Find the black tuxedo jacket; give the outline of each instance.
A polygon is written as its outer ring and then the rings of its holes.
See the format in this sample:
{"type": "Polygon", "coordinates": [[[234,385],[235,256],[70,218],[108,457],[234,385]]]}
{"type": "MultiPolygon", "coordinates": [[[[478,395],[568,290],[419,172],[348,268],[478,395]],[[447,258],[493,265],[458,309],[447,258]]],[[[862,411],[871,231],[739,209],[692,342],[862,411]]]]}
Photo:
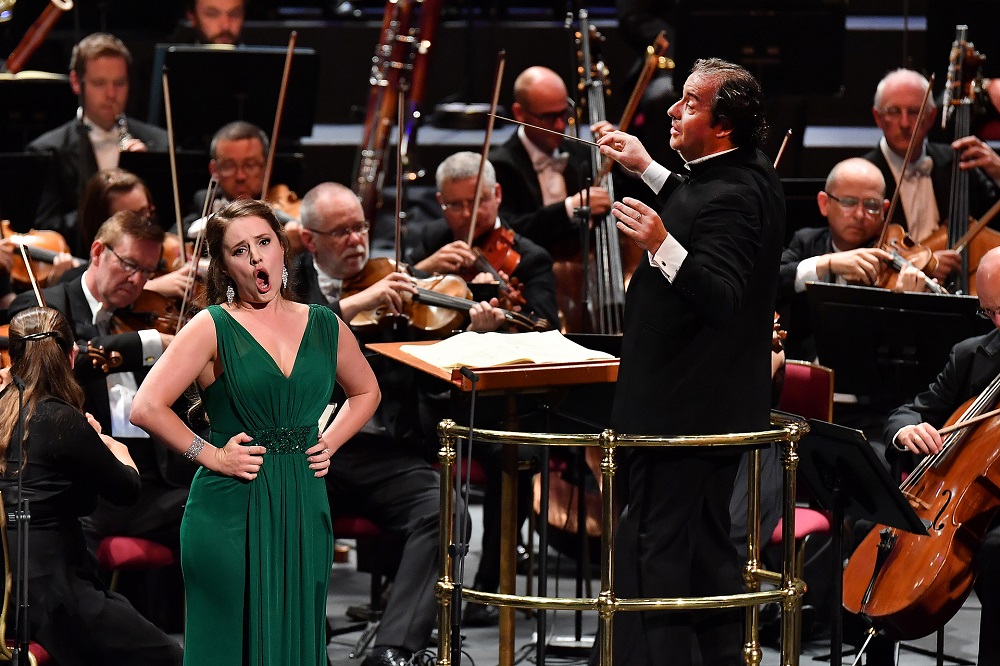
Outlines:
{"type": "Polygon", "coordinates": [[[671,283],[647,261],[640,261],[627,290],[621,360],[611,424],[619,432],[656,435],[711,434],[762,430],[768,428],[770,404],[770,355],[774,309],[785,218],[782,187],[768,159],[757,150],[740,149],[691,166],[690,180],[673,191],[661,215],[666,229],[689,253],[671,283]]]}
{"type": "MultiPolygon", "coordinates": [[[[526,149],[515,132],[506,142],[490,151],[489,158],[496,171],[497,181],[502,187],[501,217],[509,222],[511,228],[550,251],[556,242],[565,238],[574,239],[579,235],[566,213],[565,204],[561,201],[544,207],[540,184],[526,149]]],[[[565,141],[561,149],[569,153],[569,159],[564,173],[567,195],[572,195],[583,189],[584,175],[589,175],[590,169],[589,151],[565,141]]]]}
{"type": "MultiPolygon", "coordinates": [[[[55,158],[39,204],[36,228],[57,230],[66,238],[75,256],[85,256],[76,229],[76,215],[83,189],[87,182],[98,170],[96,159],[86,126],[80,120],[74,119],[40,136],[28,144],[27,152],[51,152],[55,158]]],[[[129,132],[136,138],[144,142],[150,151],[166,151],[168,147],[167,133],[160,128],[128,117],[129,132]]]]}
{"type": "MultiPolygon", "coordinates": [[[[527,304],[526,311],[547,320],[551,329],[558,327],[559,320],[552,258],[547,251],[535,243],[519,234],[515,234],[513,249],[521,255],[521,261],[510,278],[516,278],[522,283],[522,292],[527,304]]],[[[431,255],[446,244],[455,240],[452,232],[445,219],[436,219],[422,225],[413,233],[407,235],[407,255],[410,262],[414,264],[431,255]]]]}
{"type": "MultiPolygon", "coordinates": [[[[927,154],[932,158],[933,166],[931,176],[940,219],[943,224],[948,220],[951,189],[951,175],[954,153],[949,144],[927,142],[927,154]]],[[[969,171],[969,213],[978,219],[1000,196],[1000,191],[984,172],[978,168],[969,171]]],[[[880,148],[878,146],[863,157],[878,166],[884,177],[886,186],[885,197],[891,201],[896,191],[896,180],[880,148]]],[[[891,222],[902,225],[904,229],[908,229],[905,213],[900,203],[896,208],[891,222]]],[[[995,220],[990,226],[996,228],[998,224],[995,220]]]]}

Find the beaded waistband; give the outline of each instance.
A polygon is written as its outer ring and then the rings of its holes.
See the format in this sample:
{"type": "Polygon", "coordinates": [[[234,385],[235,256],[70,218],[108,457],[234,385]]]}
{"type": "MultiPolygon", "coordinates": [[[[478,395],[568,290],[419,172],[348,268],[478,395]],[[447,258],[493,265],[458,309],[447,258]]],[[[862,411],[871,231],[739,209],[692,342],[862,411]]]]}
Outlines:
{"type": "Polygon", "coordinates": [[[267,450],[267,455],[299,453],[306,451],[316,441],[309,442],[308,437],[312,429],[309,425],[294,427],[263,429],[248,431],[249,436],[253,437],[253,441],[247,444],[264,446],[267,450]]]}

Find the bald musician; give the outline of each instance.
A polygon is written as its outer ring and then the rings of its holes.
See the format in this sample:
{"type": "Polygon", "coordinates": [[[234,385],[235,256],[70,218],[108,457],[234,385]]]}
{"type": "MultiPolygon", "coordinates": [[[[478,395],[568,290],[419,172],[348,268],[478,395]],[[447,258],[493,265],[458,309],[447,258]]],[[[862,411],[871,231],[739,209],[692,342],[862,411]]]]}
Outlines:
{"type": "Polygon", "coordinates": [[[555,243],[564,239],[576,240],[579,234],[572,222],[574,211],[582,205],[590,205],[592,216],[605,215],[610,209],[611,202],[606,188],[593,186],[583,194],[584,177],[590,174],[588,149],[560,137],[566,131],[567,121],[572,115],[566,86],[561,77],[547,67],[535,66],[524,70],[515,80],[512,112],[515,119],[541,128],[519,126],[517,133],[500,146],[490,151],[489,159],[495,168],[497,180],[506,194],[499,210],[513,229],[550,251],[555,243]]]}

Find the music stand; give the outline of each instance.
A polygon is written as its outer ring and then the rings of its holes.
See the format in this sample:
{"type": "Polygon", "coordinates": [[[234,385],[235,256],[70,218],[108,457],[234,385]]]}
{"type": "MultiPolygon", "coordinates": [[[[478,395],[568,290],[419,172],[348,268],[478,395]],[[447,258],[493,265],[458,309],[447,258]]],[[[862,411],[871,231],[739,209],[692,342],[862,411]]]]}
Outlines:
{"type": "Polygon", "coordinates": [[[0,73],[0,151],[20,151],[32,140],[45,132],[55,128],[72,118],[79,102],[70,87],[68,76],[46,72],[26,71],[12,75],[8,73],[0,73]]]}
{"type": "Polygon", "coordinates": [[[806,283],[806,294],[820,363],[835,370],[836,391],[861,396],[875,406],[894,406],[902,404],[927,387],[946,364],[952,347],[959,341],[992,331],[992,324],[975,315],[979,300],[970,296],[948,296],[919,293],[898,293],[883,289],[822,283],[806,283]]]}
{"type": "MultiPolygon", "coordinates": [[[[850,515],[856,520],[863,519],[922,535],[927,535],[926,528],[881,464],[862,432],[815,419],[809,419],[810,432],[800,440],[798,450],[800,457],[799,474],[821,505],[831,511],[831,576],[834,598],[838,604],[843,602],[843,552],[842,531],[845,515],[850,515]]],[[[842,619],[839,607],[832,613],[831,636],[831,663],[839,666],[842,662],[842,619]]]]}
{"type": "Polygon", "coordinates": [[[34,226],[43,189],[47,179],[52,160],[52,153],[0,153],[0,218],[10,220],[13,230],[24,233],[34,226]]]}
{"type": "MultiPolygon", "coordinates": [[[[150,122],[161,125],[164,112],[161,72],[165,69],[169,72],[173,121],[177,144],[186,147],[207,148],[213,133],[227,123],[237,120],[249,121],[269,133],[273,125],[287,49],[283,47],[158,44],[155,59],[149,111],[150,122]]],[[[293,55],[284,105],[279,141],[289,143],[312,134],[319,83],[319,58],[312,48],[295,48],[293,55]]]]}

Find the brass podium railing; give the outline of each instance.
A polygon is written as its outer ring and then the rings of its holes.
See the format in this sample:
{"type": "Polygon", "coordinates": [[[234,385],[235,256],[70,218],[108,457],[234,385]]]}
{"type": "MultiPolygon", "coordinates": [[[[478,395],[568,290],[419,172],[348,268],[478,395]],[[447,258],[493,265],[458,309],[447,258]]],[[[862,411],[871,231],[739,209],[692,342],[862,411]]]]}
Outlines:
{"type": "MultiPolygon", "coordinates": [[[[797,647],[801,626],[801,601],[806,585],[795,576],[794,516],[799,439],[808,431],[808,424],[799,418],[772,412],[772,430],[712,436],[661,437],[622,435],[608,429],[599,434],[580,434],[568,435],[485,430],[475,429],[471,439],[484,443],[521,444],[562,447],[599,446],[602,450],[601,470],[602,480],[601,589],[597,598],[542,597],[492,593],[463,589],[462,598],[469,601],[532,610],[598,610],[600,627],[600,665],[612,665],[613,617],[615,612],[651,610],[662,611],[745,607],[746,611],[743,652],[745,664],[756,666],[762,659],[758,630],[759,604],[778,602],[782,607],[781,666],[798,665],[797,647]],[[704,597],[662,598],[616,598],[613,581],[615,517],[613,505],[614,480],[616,468],[615,451],[616,447],[743,447],[749,445],[765,446],[774,443],[783,444],[782,462],[784,471],[781,572],[775,572],[760,568],[760,448],[752,449],[748,475],[748,522],[747,557],[744,578],[747,591],[739,594],[704,597]],[[775,590],[760,590],[763,581],[775,585],[775,590]]],[[[454,474],[457,440],[469,436],[469,429],[446,419],[439,424],[441,480],[440,547],[440,577],[437,589],[439,605],[438,666],[451,666],[452,560],[450,546],[453,542],[454,474]]],[[[513,636],[501,636],[499,640],[512,642],[513,636]]]]}

